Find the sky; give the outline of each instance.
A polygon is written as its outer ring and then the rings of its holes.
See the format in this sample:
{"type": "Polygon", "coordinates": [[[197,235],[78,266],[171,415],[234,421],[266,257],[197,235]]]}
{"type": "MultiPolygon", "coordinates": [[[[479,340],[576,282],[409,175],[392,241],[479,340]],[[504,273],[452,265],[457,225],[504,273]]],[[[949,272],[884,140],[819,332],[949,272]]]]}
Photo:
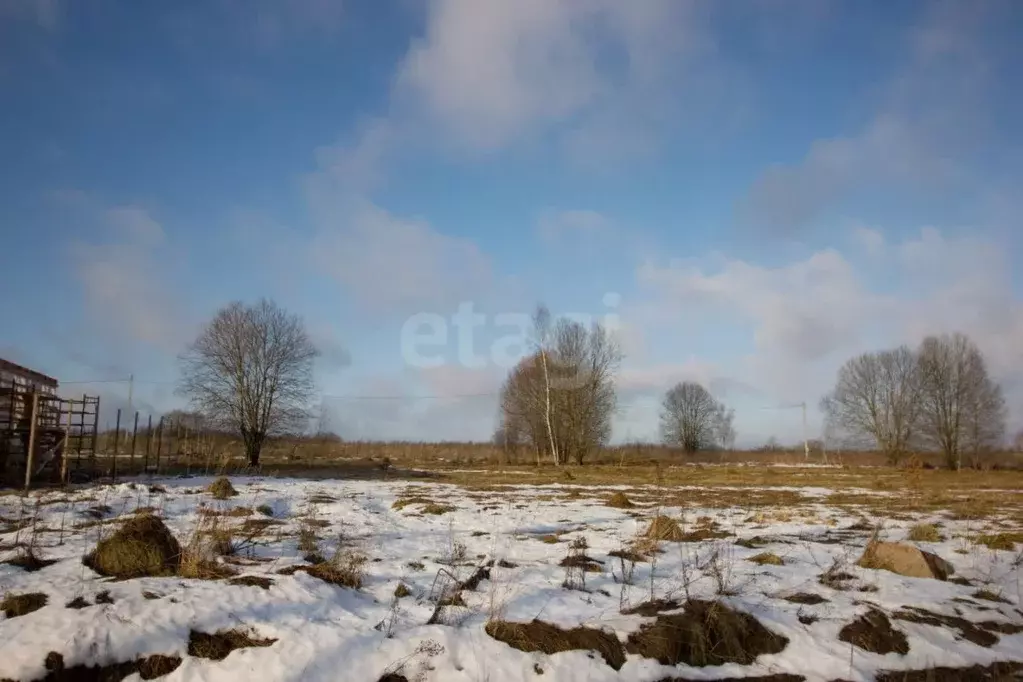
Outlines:
{"type": "Polygon", "coordinates": [[[809,436],[823,432],[818,405],[843,362],[860,352],[919,342],[928,334],[963,331],[976,341],[1006,393],[1012,429],[1023,428],[1023,93],[1023,4],[1007,1],[645,0],[216,0],[164,3],[121,0],[1,0],[0,10],[0,269],[0,356],[57,377],[66,392],[102,395],[106,422],[131,394],[133,407],[158,416],[185,403],[175,392],[179,355],[221,305],[267,297],[302,317],[318,349],[316,402],[326,427],[350,439],[485,440],[494,431],[499,386],[516,358],[529,350],[521,322],[536,306],[612,326],[623,348],[613,440],[657,441],[658,404],[675,381],[699,381],[735,410],[738,445],[801,439],[801,403],[807,403],[809,436]]]}

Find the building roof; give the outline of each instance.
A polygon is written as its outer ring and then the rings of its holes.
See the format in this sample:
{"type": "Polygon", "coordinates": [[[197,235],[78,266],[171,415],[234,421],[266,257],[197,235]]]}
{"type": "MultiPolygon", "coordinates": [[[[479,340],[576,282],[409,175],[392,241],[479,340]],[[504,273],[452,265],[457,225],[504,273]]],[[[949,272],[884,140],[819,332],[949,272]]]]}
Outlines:
{"type": "Polygon", "coordinates": [[[5,371],[19,375],[36,383],[57,389],[58,383],[57,379],[9,361],[0,358],[0,371],[5,371]]]}

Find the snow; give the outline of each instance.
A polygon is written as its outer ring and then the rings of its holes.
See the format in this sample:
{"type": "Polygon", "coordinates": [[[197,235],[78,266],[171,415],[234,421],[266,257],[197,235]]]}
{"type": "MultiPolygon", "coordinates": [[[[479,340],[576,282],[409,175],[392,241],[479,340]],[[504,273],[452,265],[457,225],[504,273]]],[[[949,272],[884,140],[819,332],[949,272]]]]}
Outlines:
{"type": "MultiPolygon", "coordinates": [[[[180,655],[185,662],[165,679],[169,682],[192,680],[347,680],[375,682],[386,672],[400,671],[411,681],[625,680],[647,682],[675,676],[698,680],[789,672],[814,680],[872,680],[878,670],[970,665],[1023,658],[1023,634],[1002,634],[990,649],[957,638],[955,629],[892,620],[911,642],[908,655],[867,653],[838,640],[838,631],[872,605],[890,614],[909,604],[970,620],[1022,624],[1020,552],[993,551],[968,541],[986,522],[949,520],[937,512],[883,520],[883,538],[901,541],[912,524],[940,520],[945,542],[920,544],[951,562],[973,585],[909,578],[854,566],[871,533],[844,533],[839,543],[822,543],[860,518],[858,512],[821,503],[832,490],[798,486],[804,503],[789,509],[642,507],[624,511],[603,506],[608,493],[626,486],[509,485],[476,491],[446,484],[397,481],[337,481],[233,477],[240,496],[219,502],[203,492],[211,478],[166,479],[0,498],[1,562],[19,554],[13,543],[33,541],[40,556],[59,561],[34,573],[0,563],[0,593],[44,592],[50,599],[43,609],[15,618],[0,617],[0,679],[29,680],[44,678],[47,652],[61,652],[66,666],[108,664],[151,654],[180,655]],[[760,656],[753,665],[669,666],[631,654],[618,672],[592,652],[525,653],[490,638],[483,627],[492,616],[514,621],[540,619],[565,627],[584,625],[613,631],[623,640],[651,619],[621,615],[622,609],[648,600],[653,597],[722,599],[790,640],[782,653],[760,656]],[[269,589],[174,577],[111,581],[84,567],[80,559],[117,526],[107,523],[75,528],[91,520],[82,512],[99,504],[112,508],[107,520],[153,506],[184,545],[200,523],[201,504],[219,511],[268,504],[279,522],[237,558],[239,575],[262,575],[274,580],[269,589]],[[680,520],[688,531],[704,516],[738,538],[765,537],[769,544],[752,549],[734,545],[735,537],[692,543],[663,543],[655,564],[636,564],[633,585],[621,585],[619,560],[607,556],[639,536],[657,511],[680,520]],[[304,564],[297,534],[310,517],[327,525],[319,530],[321,554],[330,557],[338,547],[366,554],[365,580],[359,591],[330,585],[301,571],[281,576],[279,569],[304,564]],[[237,627],[277,641],[269,647],[237,649],[221,662],[186,656],[189,631],[211,632],[237,627]],[[425,625],[436,608],[430,594],[447,571],[464,581],[484,560],[511,561],[515,568],[494,567],[476,591],[463,591],[466,607],[445,607],[441,624],[425,625]],[[565,589],[566,570],[558,565],[579,536],[588,542],[586,554],[604,562],[602,572],[586,574],[586,591],[565,589]],[[414,494],[457,507],[444,515],[422,515],[415,503],[397,511],[391,504],[414,494]],[[842,591],[819,584],[818,577],[832,565],[855,576],[842,591]],[[79,596],[92,604],[100,591],[109,591],[114,603],[71,609],[64,604],[79,596]],[[782,597],[808,591],[829,599],[820,605],[799,605],[782,597]],[[769,551],[783,558],[784,566],[757,565],[745,559],[769,551]],[[1011,603],[979,602],[970,595],[983,585],[1011,603]],[[412,596],[396,601],[392,594],[400,581],[412,590],[412,596]],[[34,523],[18,532],[9,527],[21,519],[34,523]],[[561,542],[548,545],[541,537],[557,533],[561,542]],[[455,565],[441,563],[460,553],[465,557],[455,565]],[[149,492],[149,483],[158,483],[167,492],[149,492]],[[309,501],[314,496],[328,496],[335,501],[309,501]]],[[[222,520],[239,526],[246,519],[226,517],[222,520]]],[[[631,486],[631,495],[655,488],[631,486]]]]}

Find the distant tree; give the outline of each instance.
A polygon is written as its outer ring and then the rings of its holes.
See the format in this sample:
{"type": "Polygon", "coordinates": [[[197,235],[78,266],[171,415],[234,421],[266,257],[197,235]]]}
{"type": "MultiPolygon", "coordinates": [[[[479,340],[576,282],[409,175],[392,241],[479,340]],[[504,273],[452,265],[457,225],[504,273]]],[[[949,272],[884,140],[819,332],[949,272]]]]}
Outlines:
{"type": "Polygon", "coordinates": [[[918,423],[921,387],[916,356],[908,347],[904,346],[897,349],[863,354],[846,362],[839,371],[836,385],[832,392],[822,400],[821,407],[827,423],[840,431],[855,442],[869,442],[886,455],[889,462],[895,465],[907,454],[918,423]]]}
{"type": "Polygon", "coordinates": [[[1004,436],[1006,414],[1005,403],[1000,388],[989,376],[983,355],[971,340],[962,333],[924,339],[918,352],[922,399],[921,403],[922,429],[921,435],[924,442],[943,453],[948,468],[961,469],[963,452],[976,459],[984,450],[997,446],[1004,436]]]}
{"type": "Polygon", "coordinates": [[[240,433],[251,466],[258,466],[261,449],[268,436],[305,427],[309,416],[308,407],[313,394],[313,362],[317,353],[300,318],[285,311],[271,301],[264,299],[253,305],[234,302],[219,310],[180,359],[182,376],[179,391],[190,399],[193,406],[211,421],[240,433]]]}
{"type": "Polygon", "coordinates": [[[1016,435],[1013,442],[1013,446],[1014,450],[1018,453],[1023,453],[1023,430],[1020,430],[1016,435]]]}
{"type": "Polygon", "coordinates": [[[577,322],[566,320],[545,322],[541,311],[538,336],[542,341],[534,353],[521,360],[511,372],[502,387],[498,430],[509,440],[532,446],[538,457],[548,456],[556,465],[572,460],[582,464],[587,453],[607,443],[611,434],[611,419],[617,406],[613,380],[621,358],[617,343],[599,323],[588,328],[577,322]]]}
{"type": "Polygon", "coordinates": [[[684,382],[676,385],[667,391],[663,400],[660,420],[662,440],[666,444],[683,448],[686,452],[691,453],[715,447],[729,447],[734,440],[735,434],[732,424],[734,412],[715,399],[708,390],[698,383],[684,382]]]}

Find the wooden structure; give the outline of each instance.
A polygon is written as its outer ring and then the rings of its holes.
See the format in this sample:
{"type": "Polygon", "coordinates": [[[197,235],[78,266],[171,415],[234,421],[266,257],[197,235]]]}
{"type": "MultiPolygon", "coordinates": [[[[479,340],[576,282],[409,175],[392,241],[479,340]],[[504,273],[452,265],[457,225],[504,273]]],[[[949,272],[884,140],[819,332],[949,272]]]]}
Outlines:
{"type": "Polygon", "coordinates": [[[77,476],[93,468],[99,410],[99,397],[84,396],[80,399],[64,399],[57,394],[58,382],[54,378],[6,360],[0,359],[0,476],[5,484],[30,486],[32,480],[44,478],[53,481],[67,481],[71,475],[77,476]]]}

